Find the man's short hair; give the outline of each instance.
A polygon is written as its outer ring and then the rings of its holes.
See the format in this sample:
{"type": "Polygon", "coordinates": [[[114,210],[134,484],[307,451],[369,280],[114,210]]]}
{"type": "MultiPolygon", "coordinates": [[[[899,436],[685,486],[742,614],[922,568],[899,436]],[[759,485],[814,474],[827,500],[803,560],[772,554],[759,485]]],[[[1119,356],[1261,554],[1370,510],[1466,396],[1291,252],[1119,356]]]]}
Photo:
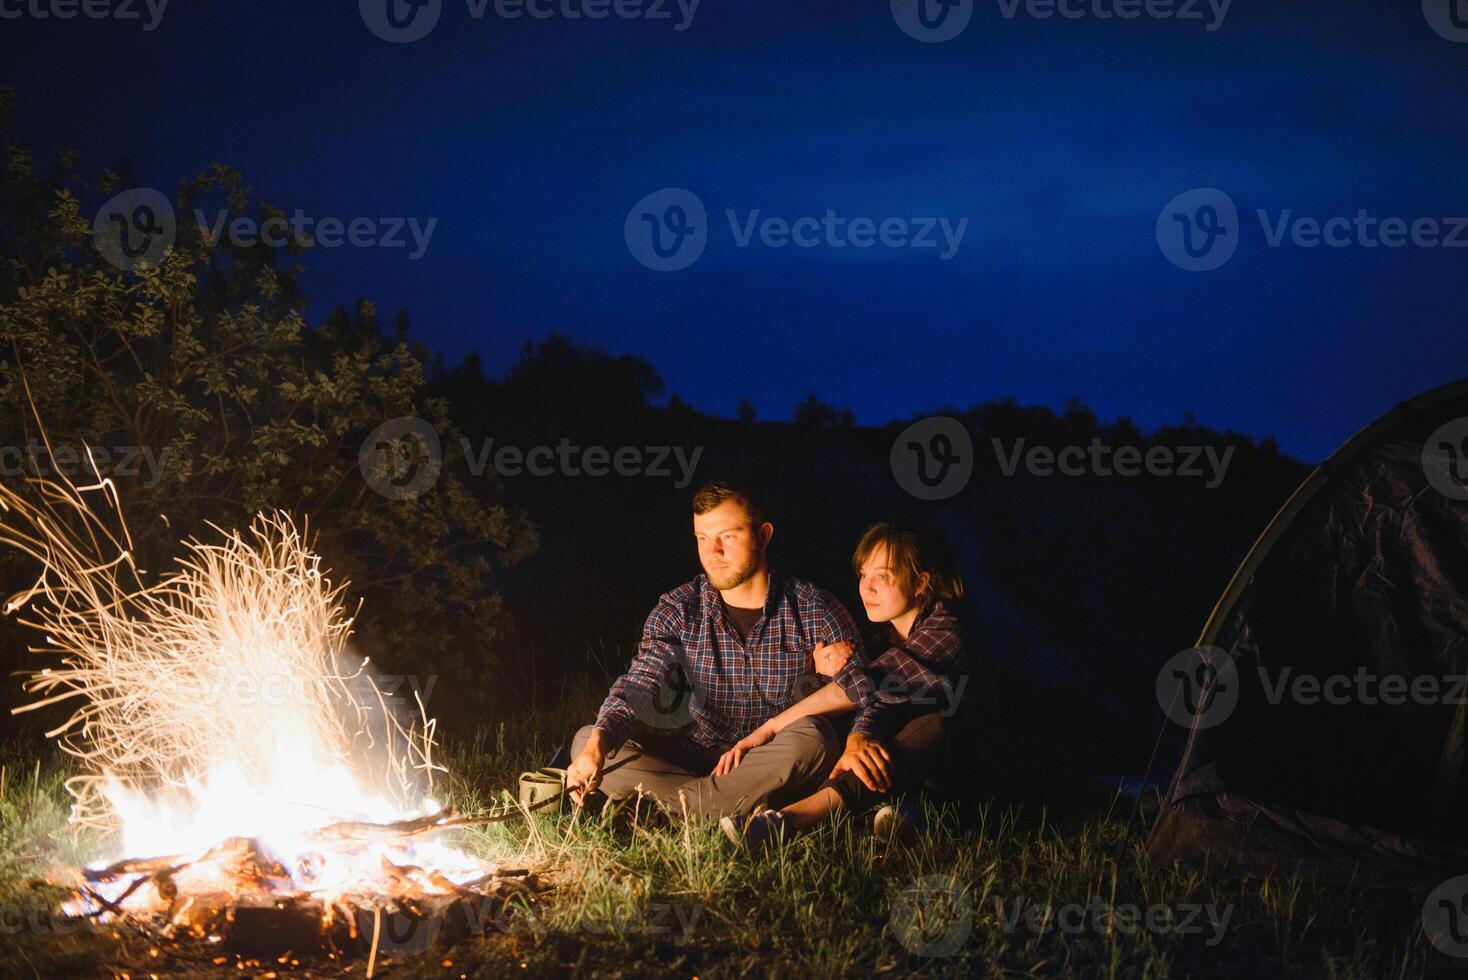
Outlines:
{"type": "Polygon", "coordinates": [[[736,500],[743,506],[750,518],[752,528],[757,528],[767,520],[765,508],[757,491],[749,484],[743,482],[720,480],[706,481],[694,494],[692,500],[692,510],[695,515],[700,515],[708,512],[728,500],[736,500]]]}

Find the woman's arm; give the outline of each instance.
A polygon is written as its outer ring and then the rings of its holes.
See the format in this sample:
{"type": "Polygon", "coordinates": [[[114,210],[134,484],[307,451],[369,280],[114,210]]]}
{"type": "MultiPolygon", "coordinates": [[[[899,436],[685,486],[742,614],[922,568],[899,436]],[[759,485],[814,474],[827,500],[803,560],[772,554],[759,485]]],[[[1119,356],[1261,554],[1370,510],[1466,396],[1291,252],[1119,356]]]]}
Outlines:
{"type": "Polygon", "coordinates": [[[782,729],[802,717],[810,715],[825,715],[841,713],[852,710],[854,706],[840,685],[835,682],[829,682],[818,690],[765,722],[723,754],[712,771],[715,776],[725,775],[739,765],[745,753],[751,749],[767,743],[782,729]]]}
{"type": "Polygon", "coordinates": [[[791,723],[804,716],[837,714],[849,711],[855,707],[839,684],[833,681],[828,683],[810,695],[766,721],[760,728],[769,730],[770,735],[776,734],[791,723]]]}

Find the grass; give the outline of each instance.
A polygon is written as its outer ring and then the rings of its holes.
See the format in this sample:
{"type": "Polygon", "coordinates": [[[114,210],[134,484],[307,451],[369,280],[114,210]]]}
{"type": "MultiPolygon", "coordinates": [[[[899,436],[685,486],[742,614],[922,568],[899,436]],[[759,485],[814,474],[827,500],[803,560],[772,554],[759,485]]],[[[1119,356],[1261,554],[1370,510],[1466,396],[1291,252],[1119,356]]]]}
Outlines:
{"type": "MultiPolygon", "coordinates": [[[[1129,801],[1111,799],[1092,811],[1056,819],[1042,807],[975,803],[964,808],[930,806],[931,829],[910,846],[877,842],[862,819],[840,819],[764,857],[730,855],[717,828],[632,810],[595,816],[550,813],[467,832],[462,843],[502,862],[532,865],[551,889],[532,905],[518,905],[482,937],[440,944],[416,957],[380,953],[377,974],[396,977],[528,976],[692,977],[889,975],[893,976],[1284,977],[1374,978],[1457,975],[1468,963],[1436,954],[1422,936],[1418,905],[1405,895],[1327,886],[1305,878],[1225,878],[1153,868],[1144,859],[1145,827],[1129,801]]],[[[0,975],[242,976],[263,972],[151,952],[149,938],[102,929],[59,934],[45,925],[59,893],[30,886],[33,877],[99,855],[106,842],[68,830],[63,762],[26,759],[13,752],[0,757],[5,775],[0,807],[0,975]]],[[[447,799],[464,811],[497,803],[521,770],[541,765],[579,718],[524,714],[449,746],[447,799]]],[[[271,967],[282,976],[363,976],[366,957],[357,958],[271,967]]]]}

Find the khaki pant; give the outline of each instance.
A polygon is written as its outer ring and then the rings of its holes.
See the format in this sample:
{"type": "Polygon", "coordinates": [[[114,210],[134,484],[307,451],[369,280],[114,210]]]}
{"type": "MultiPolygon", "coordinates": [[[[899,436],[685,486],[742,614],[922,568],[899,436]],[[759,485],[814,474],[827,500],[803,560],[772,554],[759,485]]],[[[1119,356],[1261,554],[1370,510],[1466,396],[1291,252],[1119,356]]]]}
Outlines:
{"type": "MultiPolygon", "coordinates": [[[[705,750],[684,738],[667,735],[638,735],[604,759],[605,768],[636,755],[641,756],[606,774],[600,788],[610,799],[621,799],[640,792],[652,797],[670,809],[701,819],[748,814],[761,804],[774,809],[803,798],[820,785],[841,755],[835,728],[823,718],[806,716],[790,724],[768,743],[748,751],[737,768],[721,778],[709,775],[722,750],[705,750]]],[[[572,743],[572,758],[578,755],[593,731],[593,725],[580,728],[572,743]]]]}

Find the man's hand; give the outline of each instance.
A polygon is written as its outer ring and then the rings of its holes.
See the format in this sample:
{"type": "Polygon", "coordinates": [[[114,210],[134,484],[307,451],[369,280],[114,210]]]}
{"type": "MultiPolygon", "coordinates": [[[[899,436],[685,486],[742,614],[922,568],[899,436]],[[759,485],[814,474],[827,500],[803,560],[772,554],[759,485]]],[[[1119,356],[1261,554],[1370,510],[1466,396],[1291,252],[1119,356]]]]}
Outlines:
{"type": "Polygon", "coordinates": [[[830,644],[817,643],[813,651],[813,657],[817,673],[827,677],[833,677],[842,669],[853,654],[853,645],[848,641],[838,641],[830,644]]]}
{"type": "Polygon", "coordinates": [[[767,743],[774,737],[775,732],[765,726],[761,726],[752,733],[739,741],[721,756],[711,774],[715,776],[724,776],[736,769],[746,753],[751,749],[767,743]]]}
{"type": "Polygon", "coordinates": [[[599,729],[594,731],[581,751],[566,769],[566,788],[572,799],[578,806],[582,804],[585,795],[595,790],[601,781],[605,754],[602,743],[603,733],[599,729]]]}
{"type": "Polygon", "coordinates": [[[885,793],[891,788],[890,754],[879,742],[861,733],[853,732],[848,736],[845,751],[827,778],[834,778],[846,771],[852,771],[866,787],[874,792],[885,793]]]}

